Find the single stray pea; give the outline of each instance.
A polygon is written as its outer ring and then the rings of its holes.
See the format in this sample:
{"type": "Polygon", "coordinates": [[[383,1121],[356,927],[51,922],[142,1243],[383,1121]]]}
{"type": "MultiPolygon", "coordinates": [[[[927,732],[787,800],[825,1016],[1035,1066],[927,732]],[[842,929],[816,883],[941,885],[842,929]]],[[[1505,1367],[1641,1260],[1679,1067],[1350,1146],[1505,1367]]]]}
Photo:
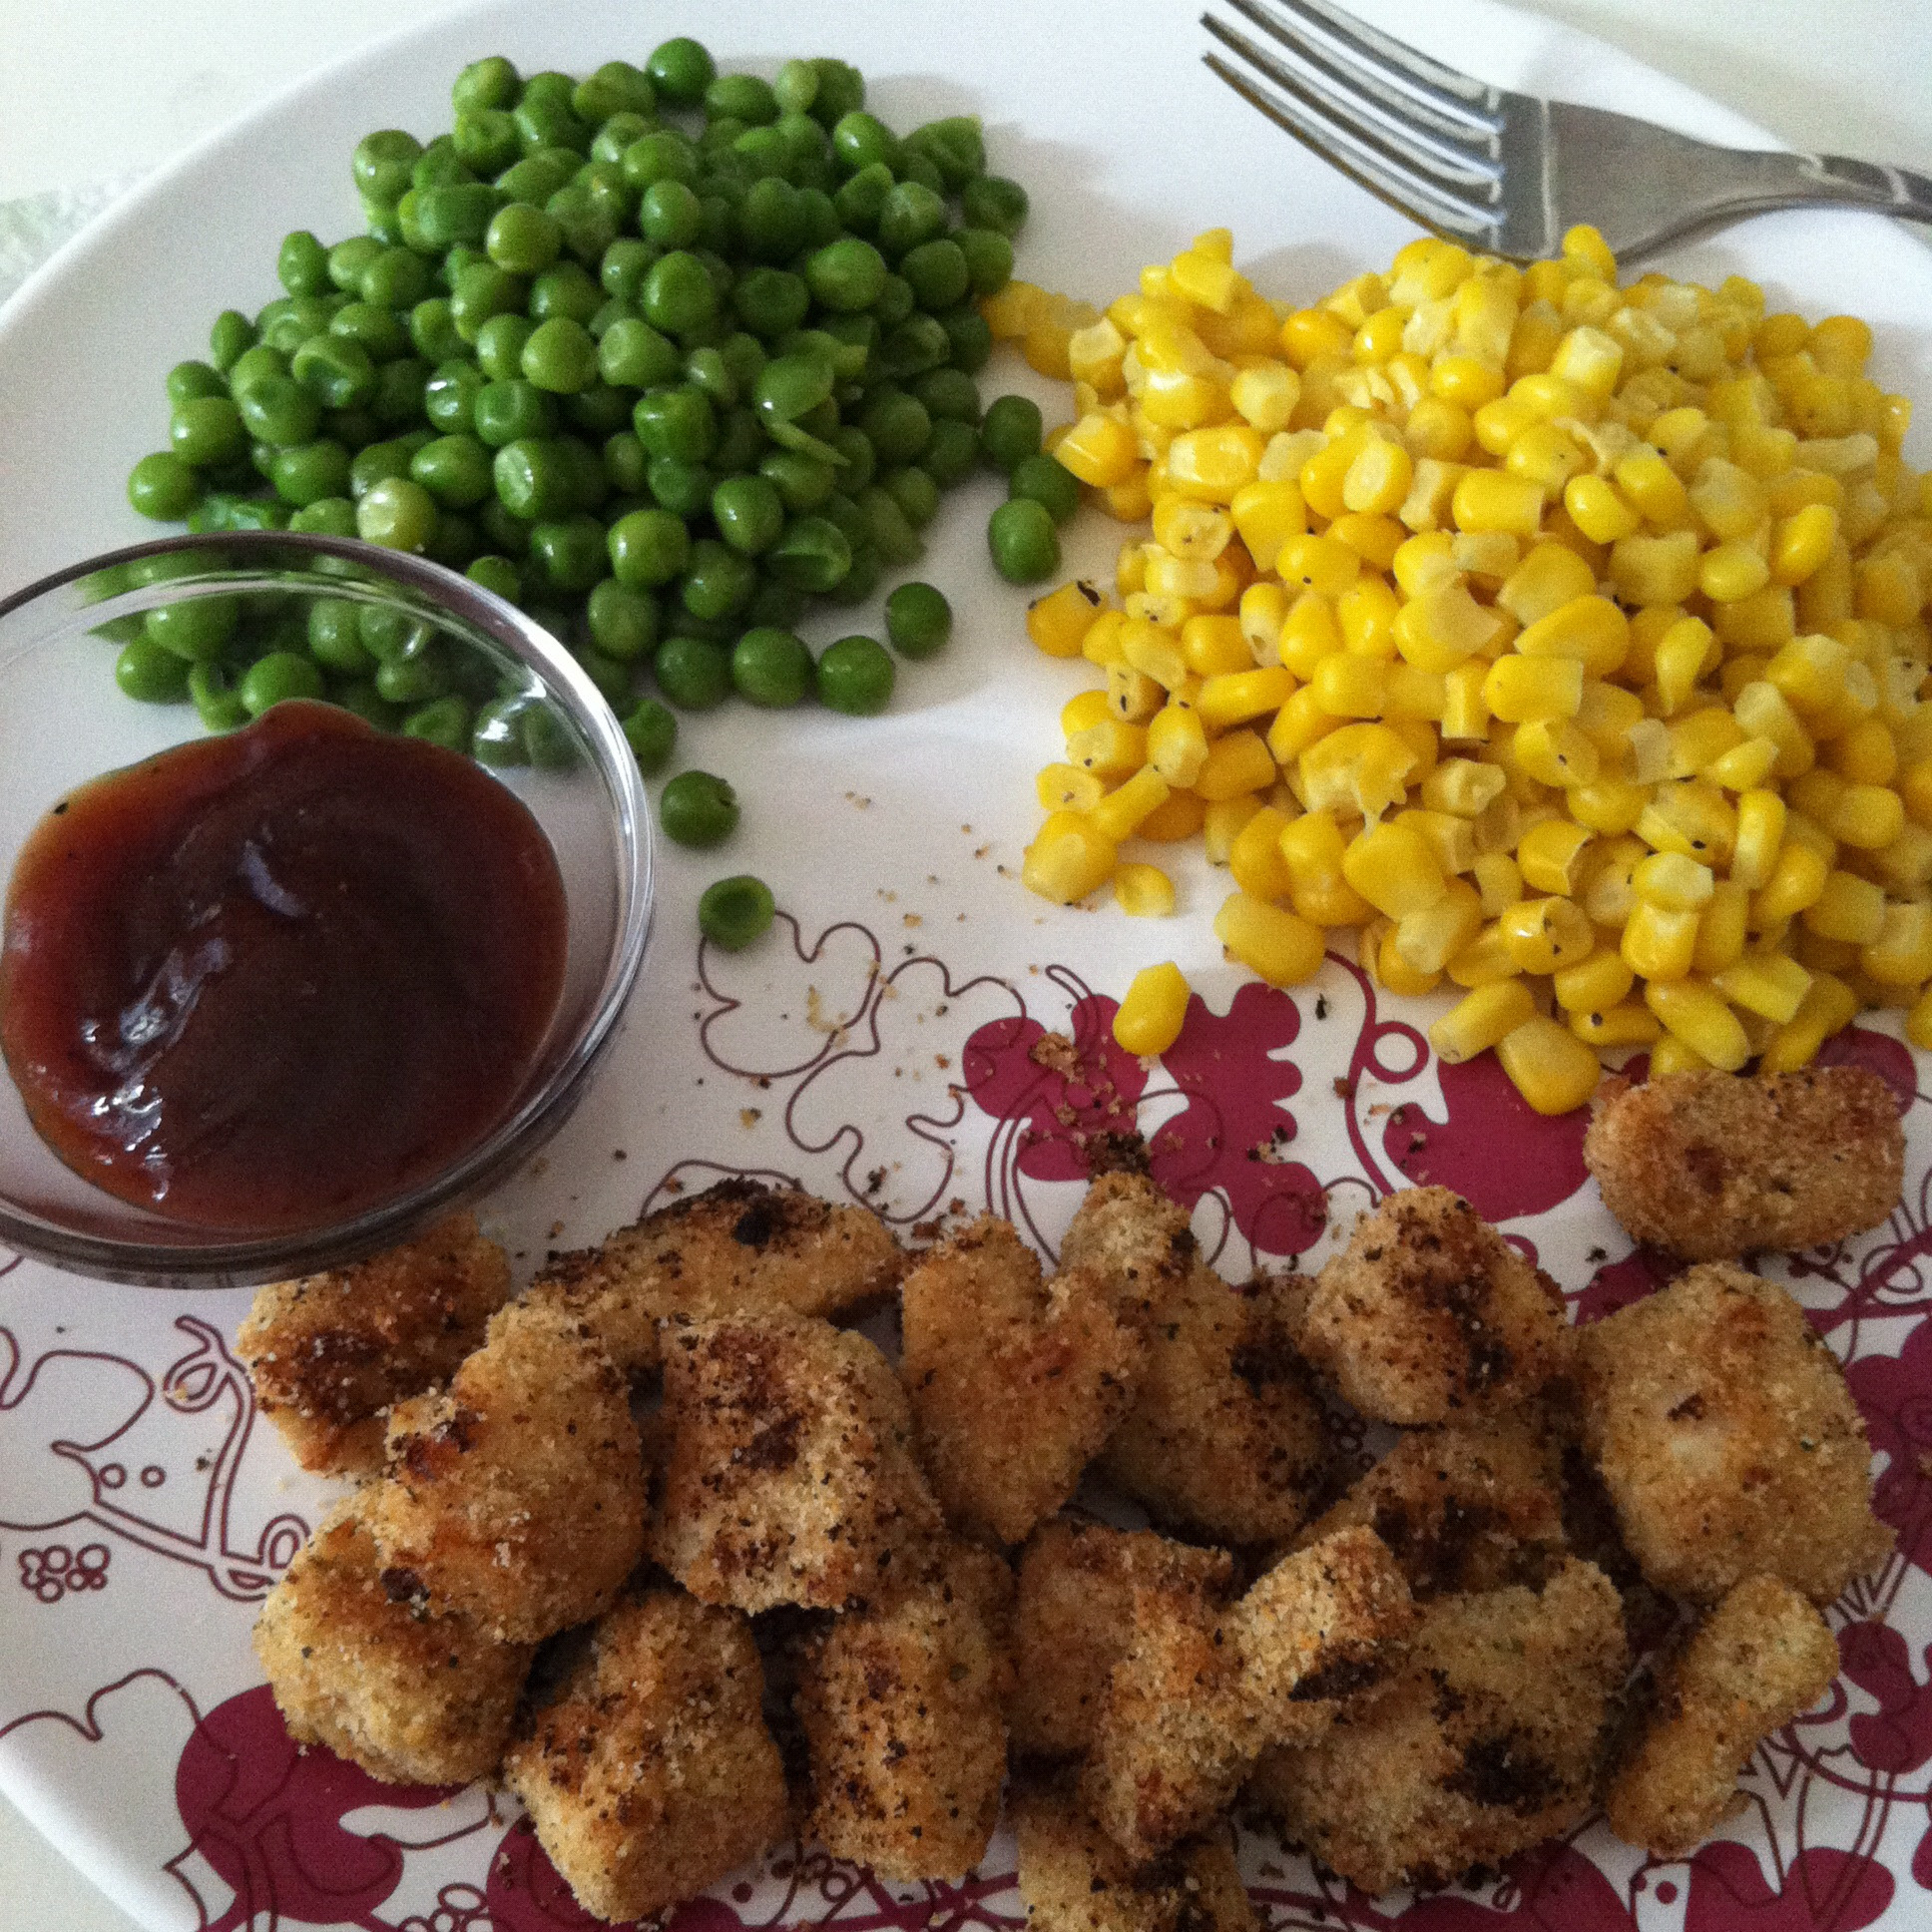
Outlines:
{"type": "Polygon", "coordinates": [[[695,848],[708,848],[724,842],[737,826],[739,811],[734,790],[724,779],[701,770],[687,770],[667,781],[660,798],[660,818],[666,835],[678,843],[695,848]]]}
{"type": "Polygon", "coordinates": [[[1008,582],[1023,586],[1040,582],[1054,574],[1060,564],[1060,546],[1053,518],[1045,506],[1029,497],[1016,497],[997,507],[988,522],[988,544],[996,569],[1008,582]]]}
{"type": "Polygon", "coordinates": [[[1079,508],[1080,486],[1078,479],[1051,455],[1042,453],[1026,457],[1012,469],[1009,484],[1009,497],[1031,499],[1046,508],[1056,525],[1065,524],[1079,508]]]}
{"type": "Polygon", "coordinates": [[[725,950],[738,951],[750,945],[771,926],[775,906],[769,886],[752,874],[731,876],[714,882],[700,898],[698,918],[704,937],[725,950]]]}
{"type": "Polygon", "coordinates": [[[819,702],[828,709],[855,716],[869,716],[882,712],[890,701],[894,683],[892,659],[877,641],[861,634],[838,640],[821,655],[816,668],[816,689],[819,702]]]}
{"type": "Polygon", "coordinates": [[[915,581],[901,584],[888,597],[885,608],[887,634],[892,646],[905,658],[916,660],[934,655],[950,640],[953,613],[945,596],[930,584],[915,581]]]}
{"type": "Polygon", "coordinates": [[[641,701],[623,720],[622,727],[643,775],[654,775],[668,763],[675,747],[678,731],[677,721],[673,713],[656,700],[647,698],[641,701]]]}

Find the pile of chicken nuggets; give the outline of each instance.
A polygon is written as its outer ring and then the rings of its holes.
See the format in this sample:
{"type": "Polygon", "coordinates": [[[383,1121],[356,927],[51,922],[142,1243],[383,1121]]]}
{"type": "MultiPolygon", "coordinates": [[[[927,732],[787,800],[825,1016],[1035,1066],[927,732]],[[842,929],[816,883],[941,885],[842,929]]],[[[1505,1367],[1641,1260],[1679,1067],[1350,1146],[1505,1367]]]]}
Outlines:
{"type": "Polygon", "coordinates": [[[307,1467],[357,1479],[268,1597],[254,1639],[289,1730],[395,1782],[501,1781],[586,1909],[610,1921],[655,1914],[797,1833],[892,1880],[959,1879],[982,1859],[1005,1800],[1019,1840],[1019,1883],[1038,1932],[1253,1932],[1228,1820],[1253,1814],[1366,1893],[1448,1884],[1605,1812],[1625,1839],[1675,1857],[1721,1822],[1754,1746],[1821,1695],[1838,1666],[1822,1607],[1891,1547],[1870,1506],[1869,1448],[1839,1367],[1788,1293],[1736,1263],[1784,1227],[1829,1240],[1883,1218],[1901,1183],[1898,1122],[1849,1069],[1770,1083],[1685,1073],[1613,1096],[1592,1127],[1589,1157],[1614,1208],[1695,1264],[1666,1289],[1579,1330],[1552,1280],[1446,1189],[1388,1196],[1319,1272],[1224,1283],[1198,1252],[1185,1212],[1131,1165],[1094,1179],[1050,1273],[1010,1223],[986,1216],[913,1254],[867,1209],[732,1180],[550,1265],[515,1299],[503,1254],[460,1217],[373,1263],[263,1289],[240,1337],[261,1404],[307,1467]],[[1725,1123],[1767,1111],[1838,1123],[1828,1150],[1736,1137],[1725,1123]],[[1340,1450],[1341,1404],[1400,1433],[1366,1474],[1340,1450]],[[1152,1528],[1125,1530],[1072,1506],[1081,1487],[1136,1504],[1152,1528]],[[853,1323],[896,1304],[902,1341],[896,1365],[853,1323]],[[1661,1164],[1637,1108],[1704,1150],[1661,1164]],[[1783,1217],[1753,1240],[1752,1189],[1783,1217]]]}

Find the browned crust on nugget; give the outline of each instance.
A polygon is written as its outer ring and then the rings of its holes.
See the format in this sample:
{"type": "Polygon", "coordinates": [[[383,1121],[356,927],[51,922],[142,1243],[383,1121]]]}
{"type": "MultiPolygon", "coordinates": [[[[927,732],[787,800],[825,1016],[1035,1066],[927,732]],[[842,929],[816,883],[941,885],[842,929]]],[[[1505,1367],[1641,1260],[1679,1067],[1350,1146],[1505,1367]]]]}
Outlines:
{"type": "Polygon", "coordinates": [[[386,1580],[401,1594],[421,1594],[434,1609],[461,1611],[499,1638],[534,1642],[607,1609],[643,1552],[646,1491],[640,1437],[631,1415],[626,1380],[581,1325],[554,1309],[522,1303],[505,1308],[491,1320],[485,1345],[460,1364],[445,1394],[420,1396],[397,1406],[390,1418],[386,1472],[371,1494],[369,1520],[384,1557],[386,1580]]]}
{"type": "Polygon", "coordinates": [[[1839,1662],[1836,1642],[1820,1614],[1803,1596],[1773,1578],[1759,1576],[1738,1583],[1658,1673],[1651,1700],[1609,1783],[1604,1807],[1617,1835],[1663,1858],[1682,1858],[1715,1830],[1736,1801],[1737,1778],[1758,1742],[1819,1699],[1836,1675],[1839,1662]]]}
{"type": "Polygon", "coordinates": [[[1471,1410],[1499,1408],[1523,1399],[1569,1366],[1571,1337],[1560,1294],[1465,1202],[1445,1188],[1398,1191],[1358,1222],[1347,1248],[1326,1263],[1301,1309],[1296,1339],[1303,1352],[1356,1408],[1375,1419],[1408,1425],[1444,1422],[1471,1410]]]}
{"type": "Polygon", "coordinates": [[[550,1698],[529,1714],[504,1759],[504,1780],[530,1811],[541,1844],[584,1908],[609,1922],[644,1918],[705,1888],[764,1851],[787,1831],[787,1800],[779,1754],[760,1713],[764,1679],[745,1620],[667,1590],[620,1603],[598,1626],[588,1649],[550,1698]]]}
{"type": "Polygon", "coordinates": [[[383,1560],[365,1521],[368,1491],[347,1498],[324,1520],[264,1601],[252,1640],[289,1735],[298,1743],[320,1743],[383,1781],[399,1783],[464,1783],[493,1772],[501,1756],[535,1650],[533,1645],[498,1643],[464,1617],[431,1615],[421,1604],[395,1600],[382,1582],[383,1560]]]}
{"type": "Polygon", "coordinates": [[[894,1881],[960,1878],[981,1860],[998,1818],[1007,1751],[1000,1696],[1006,1673],[1001,1635],[1010,1607],[1013,1577],[1000,1557],[974,1546],[953,1542],[877,1608],[836,1617],[802,1657],[795,1707],[807,1744],[811,1793],[804,1829],[834,1852],[894,1881]]]}
{"type": "Polygon", "coordinates": [[[1309,1544],[1348,1526],[1366,1526],[1386,1545],[1419,1601],[1452,1592],[1492,1590],[1538,1578],[1564,1547],[1560,1447],[1537,1427],[1534,1410],[1410,1433],[1302,1534],[1298,1545],[1309,1544]]]}
{"type": "Polygon", "coordinates": [[[1748,1575],[1772,1574],[1822,1605],[1886,1555],[1893,1539],[1870,1509],[1870,1454],[1866,1434],[1837,1361],[1787,1291],[1726,1262],[1697,1266],[1665,1289],[1580,1331],[1586,1443],[1614,1503],[1625,1542],[1653,1585],[1674,1594],[1712,1603],[1748,1575]]]}
{"type": "Polygon", "coordinates": [[[1632,1235],[1688,1260],[1731,1259],[1759,1249],[1798,1250],[1833,1242],[1880,1224],[1899,1203],[1903,1180],[1904,1136],[1891,1090],[1879,1076],[1865,1068],[1842,1066],[1747,1078],[1706,1069],[1669,1074],[1635,1087],[1609,1081],[1599,1092],[1583,1147],[1610,1210],[1632,1235]]]}
{"type": "Polygon", "coordinates": [[[835,1610],[870,1599],[892,1580],[892,1564],[938,1532],[941,1518],[914,1456],[906,1399],[884,1358],[871,1341],[821,1320],[776,1312],[706,1320],[678,1318],[666,1324],[664,1430],[669,1446],[651,1545],[655,1556],[700,1600],[756,1612],[784,1604],[835,1610]]]}
{"type": "Polygon", "coordinates": [[[1249,1784],[1250,1795],[1278,1819],[1285,1837],[1372,1896],[1406,1884],[1440,1887],[1576,1826],[1589,1812],[1612,1704],[1628,1665],[1618,1593],[1594,1566],[1571,1560],[1557,1567],[1539,1594],[1525,1588],[1440,1598],[1423,1612],[1400,1671],[1387,1685],[1348,1705],[1325,1736],[1309,1747],[1277,1747],[1264,1753],[1249,1784]]]}
{"type": "Polygon", "coordinates": [[[481,1341],[488,1319],[510,1296],[511,1272],[502,1248],[479,1234],[473,1214],[458,1213],[436,1223],[418,1238],[351,1266],[262,1286],[237,1333],[237,1353],[248,1368],[257,1408],[273,1424],[303,1469],[334,1474],[369,1474],[381,1466],[386,1419],[390,1405],[444,1380],[481,1341]]]}
{"type": "Polygon", "coordinates": [[[1018,1850],[1018,1882],[1032,1932],[1254,1932],[1258,1922],[1241,1879],[1228,1835],[1223,1829],[1187,1841],[1156,1861],[1136,1867],[1090,1816],[1066,1784],[1031,1784],[1015,1790],[1010,1806],[1018,1850]]]}
{"type": "Polygon", "coordinates": [[[929,1253],[902,1282],[903,1380],[911,1401],[925,1467],[950,1521],[967,1534],[1012,1545],[1067,1501],[1127,1409],[1145,1359],[1146,1345],[1130,1320],[1115,1310],[1115,1289],[1106,1273],[1083,1267],[1070,1268],[1044,1284],[1038,1258],[1009,1223],[986,1215],[929,1253]]]}
{"type": "Polygon", "coordinates": [[[1236,1289],[1198,1259],[1165,1295],[1149,1330],[1148,1353],[1134,1403],[1108,1444],[1102,1463],[1105,1474],[1143,1503],[1160,1523],[1224,1544],[1280,1543],[1302,1523],[1327,1463],[1328,1445],[1322,1411],[1312,1392],[1310,1374],[1292,1343],[1287,1310],[1300,1299],[1292,1280],[1264,1276],[1236,1289]]]}
{"type": "Polygon", "coordinates": [[[1144,1173],[1113,1171],[1094,1179],[1064,1237],[1059,1255],[1062,1269],[1088,1269],[1101,1275],[1109,1284],[1117,1311],[1143,1325],[1159,1319],[1172,1294],[1188,1277],[1196,1261],[1197,1244],[1189,1226],[1189,1214],[1144,1173]]]}
{"type": "Polygon", "coordinates": [[[1014,1675],[1006,1711],[1014,1745],[1019,1751],[1051,1758],[1083,1754],[1092,1748],[1109,1678],[1132,1638],[1135,1589],[1168,1589],[1190,1601],[1225,1592],[1233,1579],[1232,1561],[1225,1554],[1177,1543],[1149,1531],[1129,1532],[1077,1515],[1061,1515],[1041,1525],[1030,1538],[1019,1562],[1014,1628],[1014,1675]]]}
{"type": "Polygon", "coordinates": [[[891,1231],[873,1211],[857,1206],[836,1206],[799,1191],[732,1177],[647,1216],[596,1246],[556,1256],[531,1290],[533,1297],[554,1301],[586,1319],[618,1365],[633,1376],[647,1373],[659,1364],[658,1323],[674,1313],[703,1319],[740,1313],[782,1312],[826,1316],[857,1308],[885,1296],[899,1277],[904,1258],[891,1231]]]}

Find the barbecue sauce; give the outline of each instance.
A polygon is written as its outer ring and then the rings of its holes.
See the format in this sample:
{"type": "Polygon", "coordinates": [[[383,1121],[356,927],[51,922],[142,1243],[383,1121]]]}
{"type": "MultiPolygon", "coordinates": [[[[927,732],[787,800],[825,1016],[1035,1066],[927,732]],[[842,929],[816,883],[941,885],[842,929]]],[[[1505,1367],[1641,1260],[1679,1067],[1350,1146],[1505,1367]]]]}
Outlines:
{"type": "Polygon", "coordinates": [[[68,1167],[116,1197],[175,1219],[226,1230],[270,1233],[337,1221],[432,1177],[506,1118],[545,1039],[561,995],[567,946],[566,897],[556,858],[537,819],[506,787],[458,753],[410,737],[384,735],[342,709],[304,702],[278,705],[241,732],[194,741],[88,783],[57,804],[24,844],[9,887],[0,957],[0,1048],[37,1133],[68,1167]]]}

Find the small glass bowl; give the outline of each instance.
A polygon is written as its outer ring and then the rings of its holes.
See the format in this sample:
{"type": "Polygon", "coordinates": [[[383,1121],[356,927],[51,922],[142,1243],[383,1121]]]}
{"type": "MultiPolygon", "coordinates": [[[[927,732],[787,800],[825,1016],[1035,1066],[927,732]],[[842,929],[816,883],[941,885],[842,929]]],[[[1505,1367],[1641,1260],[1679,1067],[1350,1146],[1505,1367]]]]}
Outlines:
{"type": "Polygon", "coordinates": [[[436,563],[354,542],[277,531],[173,537],[107,554],[48,577],[0,603],[0,876],[9,876],[25,839],[54,803],[79,784],[208,732],[195,703],[144,703],[119,688],[116,661],[149,612],[207,598],[228,598],[271,648],[298,647],[316,599],[350,600],[376,639],[427,640],[477,706],[474,726],[453,707],[439,718],[537,816],[557,855],[567,896],[568,958],[558,1013],[523,1087],[501,1122],[439,1174],[343,1221],[262,1235],[170,1219],[101,1191],[62,1164],[33,1131],[19,1093],[0,1062],[0,1244],[74,1272],[121,1282],[179,1287],[241,1285],[319,1270],[396,1243],[492,1186],[549,1139],[569,1116],[609,1043],[645,956],[653,903],[652,832],[636,758],[611,709],[560,643],[507,602],[436,563]]]}

